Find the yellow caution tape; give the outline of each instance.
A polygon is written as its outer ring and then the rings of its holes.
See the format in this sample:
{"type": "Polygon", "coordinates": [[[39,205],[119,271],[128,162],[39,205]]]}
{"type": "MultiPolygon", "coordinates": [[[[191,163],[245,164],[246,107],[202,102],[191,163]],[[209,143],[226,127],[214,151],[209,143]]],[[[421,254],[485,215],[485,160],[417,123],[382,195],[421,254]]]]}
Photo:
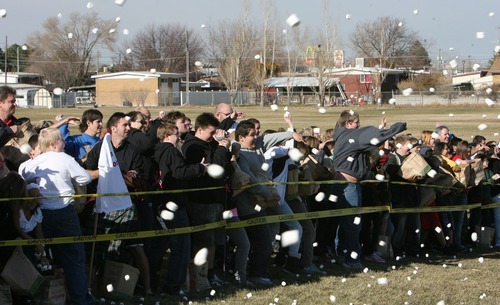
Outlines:
{"type": "MultiPolygon", "coordinates": [[[[288,215],[274,215],[266,216],[235,222],[228,223],[224,220],[208,224],[179,228],[121,233],[65,237],[39,239],[25,240],[8,240],[0,241],[0,247],[5,246],[19,246],[45,244],[63,244],[85,242],[96,242],[128,239],[147,238],[180,234],[187,234],[211,229],[222,228],[230,229],[288,221],[334,217],[380,212],[399,213],[447,212],[450,211],[463,211],[476,208],[487,209],[496,208],[500,208],[500,202],[483,206],[479,203],[464,205],[441,206],[410,208],[392,208],[388,206],[377,206],[359,207],[300,213],[288,215]]],[[[70,197],[74,198],[91,197],[118,196],[171,194],[185,192],[190,192],[221,189],[225,186],[220,187],[215,187],[175,190],[150,191],[125,193],[87,194],[81,194],[69,196],[52,196],[44,198],[65,198],[70,197]]],[[[352,182],[341,180],[333,180],[314,182],[306,181],[279,183],[275,182],[269,182],[253,184],[239,188],[243,190],[259,185],[298,184],[343,184],[352,182]]],[[[414,185],[422,187],[437,188],[450,188],[439,186],[402,182],[371,180],[365,180],[358,183],[377,183],[386,182],[394,184],[407,185],[414,185]]],[[[40,199],[35,197],[25,197],[21,198],[0,198],[0,201],[23,200],[40,199]]]]}

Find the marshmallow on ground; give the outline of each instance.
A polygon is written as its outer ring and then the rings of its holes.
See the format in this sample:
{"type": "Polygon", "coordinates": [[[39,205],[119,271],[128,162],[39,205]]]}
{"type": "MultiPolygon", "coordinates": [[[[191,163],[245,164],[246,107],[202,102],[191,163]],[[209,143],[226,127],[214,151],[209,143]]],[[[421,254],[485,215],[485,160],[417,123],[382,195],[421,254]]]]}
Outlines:
{"type": "Polygon", "coordinates": [[[273,104],[270,106],[272,111],[277,111],[279,109],[278,105],[274,104],[273,104]]]}
{"type": "Polygon", "coordinates": [[[378,278],[377,280],[377,284],[380,285],[387,285],[388,283],[388,279],[384,277],[385,278],[378,278]]]}

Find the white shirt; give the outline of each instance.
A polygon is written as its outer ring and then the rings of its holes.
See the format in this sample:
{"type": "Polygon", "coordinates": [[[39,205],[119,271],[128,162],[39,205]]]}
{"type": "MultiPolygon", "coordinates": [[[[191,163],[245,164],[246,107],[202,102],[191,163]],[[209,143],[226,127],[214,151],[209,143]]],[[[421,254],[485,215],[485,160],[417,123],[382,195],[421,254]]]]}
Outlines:
{"type": "Polygon", "coordinates": [[[29,183],[35,183],[39,186],[41,197],[39,199],[40,207],[43,209],[54,210],[61,209],[74,202],[74,199],[70,197],[60,198],[42,198],[49,196],[68,196],[76,194],[72,184],[72,179],[79,185],[86,185],[92,181],[90,174],[77,163],[74,158],[63,152],[45,152],[33,159],[22,163],[19,168],[19,174],[29,183]]]}
{"type": "Polygon", "coordinates": [[[42,222],[43,218],[43,216],[40,208],[38,206],[32,214],[31,218],[28,220],[25,215],[23,209],[20,209],[20,227],[23,232],[28,233],[29,233],[35,229],[38,224],[42,222]]]}

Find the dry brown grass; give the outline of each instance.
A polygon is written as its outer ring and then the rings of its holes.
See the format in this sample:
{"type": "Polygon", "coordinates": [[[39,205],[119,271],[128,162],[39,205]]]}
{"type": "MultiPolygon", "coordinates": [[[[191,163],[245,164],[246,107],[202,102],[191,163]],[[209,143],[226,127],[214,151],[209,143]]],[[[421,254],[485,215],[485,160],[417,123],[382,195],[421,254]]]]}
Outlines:
{"type": "MultiPolygon", "coordinates": [[[[378,126],[383,116],[387,116],[389,125],[400,120],[408,123],[408,132],[419,137],[421,129],[433,130],[437,123],[447,125],[453,133],[464,139],[470,139],[472,135],[481,134],[488,139],[498,140],[498,136],[493,135],[500,130],[500,121],[497,117],[500,113],[500,109],[479,105],[450,107],[443,106],[427,107],[362,107],[353,107],[352,109],[360,113],[362,126],[372,125],[378,126]],[[485,124],[489,127],[481,132],[476,127],[480,124],[485,124]]],[[[327,107],[326,114],[320,114],[315,106],[290,106],[289,110],[297,129],[313,125],[320,127],[322,131],[334,127],[341,111],[351,108],[337,107],[327,107]]],[[[237,111],[242,111],[246,114],[246,118],[256,117],[261,121],[263,129],[276,129],[280,127],[286,127],[282,117],[284,110],[283,106],[276,112],[271,111],[269,107],[243,106],[245,107],[237,107],[237,111]]],[[[16,117],[26,116],[31,118],[33,122],[43,119],[53,119],[57,113],[80,116],[84,109],[77,108],[50,109],[26,109],[18,108],[16,117]]],[[[213,112],[215,106],[188,106],[175,108],[193,119],[193,123],[197,115],[202,112],[213,112]]],[[[98,109],[104,114],[106,120],[113,112],[118,111],[128,112],[134,108],[113,108],[103,107],[98,109]]],[[[160,110],[168,111],[173,108],[151,108],[152,116],[157,116],[160,110]]]]}
{"type": "MultiPolygon", "coordinates": [[[[251,291],[228,286],[216,289],[214,297],[210,295],[210,291],[189,296],[193,304],[253,304],[257,305],[272,304],[333,304],[330,300],[330,296],[335,296],[337,304],[412,304],[433,305],[444,299],[445,304],[499,304],[500,294],[497,280],[500,273],[500,253],[490,249],[475,248],[473,252],[461,255],[456,259],[432,255],[428,258],[409,258],[402,261],[391,261],[385,265],[366,264],[370,271],[352,273],[337,265],[325,263],[325,269],[329,271],[329,275],[318,277],[306,277],[296,278],[285,274],[273,267],[273,279],[278,283],[285,281],[287,286],[279,286],[271,289],[251,291]],[[382,286],[377,284],[377,278],[388,278],[388,285],[382,286]],[[483,264],[478,261],[478,257],[484,257],[483,264]],[[252,293],[251,298],[246,295],[252,293]]],[[[496,117],[500,112],[497,108],[489,108],[482,106],[468,106],[464,107],[438,107],[422,108],[418,107],[376,108],[368,107],[354,109],[360,113],[362,125],[378,125],[384,111],[389,120],[389,124],[396,121],[407,121],[408,131],[416,135],[423,129],[434,129],[437,122],[447,125],[457,135],[466,139],[475,134],[483,134],[488,139],[499,139],[494,133],[499,132],[500,122],[496,117]],[[486,130],[480,131],[476,127],[482,123],[489,125],[486,130]],[[449,113],[455,114],[450,118],[449,113]]],[[[305,107],[291,106],[290,110],[297,128],[313,125],[319,126],[323,130],[334,127],[339,113],[346,108],[327,108],[327,114],[320,114],[315,107],[305,107]]],[[[249,107],[238,107],[238,110],[246,113],[247,117],[256,117],[260,119],[264,129],[281,127],[285,124],[282,119],[283,107],[277,112],[272,112],[269,108],[249,107]]],[[[68,115],[80,115],[84,109],[18,109],[17,116],[29,116],[34,121],[42,119],[52,119],[57,113],[62,112],[68,115]]],[[[206,111],[212,112],[214,107],[184,107],[180,109],[193,119],[201,112],[206,111]]],[[[142,304],[155,304],[158,299],[163,304],[177,304],[182,300],[172,297],[149,298],[142,304]]],[[[100,108],[106,118],[115,111],[130,111],[123,108],[100,108]]],[[[166,109],[151,109],[154,115],[160,110],[170,110],[166,109]]],[[[140,304],[137,299],[129,304],[140,304]]]]}

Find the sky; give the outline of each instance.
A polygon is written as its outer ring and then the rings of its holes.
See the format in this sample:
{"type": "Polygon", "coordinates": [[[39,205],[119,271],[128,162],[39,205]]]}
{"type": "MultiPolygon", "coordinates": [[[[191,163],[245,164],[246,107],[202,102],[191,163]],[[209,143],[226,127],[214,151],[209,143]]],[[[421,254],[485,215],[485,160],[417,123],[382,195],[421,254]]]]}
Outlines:
{"type": "MultiPolygon", "coordinates": [[[[495,47],[500,45],[500,0],[477,0],[473,1],[459,0],[361,0],[338,1],[327,0],[328,5],[329,19],[335,25],[344,45],[341,49],[345,49],[346,57],[354,57],[352,50],[348,47],[349,37],[357,24],[374,20],[378,17],[391,16],[402,20],[406,26],[418,33],[421,39],[426,41],[431,59],[435,60],[440,51],[444,61],[455,59],[459,61],[466,60],[483,65],[492,58],[495,47]]],[[[5,50],[5,37],[8,37],[8,45],[16,43],[22,45],[32,33],[40,30],[43,22],[48,18],[61,14],[63,23],[72,12],[84,13],[91,10],[97,11],[103,19],[121,17],[118,34],[124,36],[121,31],[125,28],[129,30],[129,36],[119,38],[124,40],[131,37],[145,26],[150,24],[177,23],[184,24],[203,35],[202,24],[215,23],[219,20],[233,20],[242,17],[243,0],[126,0],[122,6],[115,4],[115,0],[49,0],[45,1],[29,0],[0,0],[0,10],[4,9],[7,13],[5,17],[0,17],[0,47],[5,50]],[[94,5],[91,9],[87,8],[89,1],[94,5]]],[[[300,27],[320,28],[324,23],[324,0],[274,0],[283,24],[283,30],[287,27],[286,20],[289,15],[296,14],[301,22],[300,27]]],[[[251,11],[250,18],[257,22],[264,20],[264,0],[249,0],[251,11]]],[[[311,45],[318,44],[311,40],[311,45]]]]}

